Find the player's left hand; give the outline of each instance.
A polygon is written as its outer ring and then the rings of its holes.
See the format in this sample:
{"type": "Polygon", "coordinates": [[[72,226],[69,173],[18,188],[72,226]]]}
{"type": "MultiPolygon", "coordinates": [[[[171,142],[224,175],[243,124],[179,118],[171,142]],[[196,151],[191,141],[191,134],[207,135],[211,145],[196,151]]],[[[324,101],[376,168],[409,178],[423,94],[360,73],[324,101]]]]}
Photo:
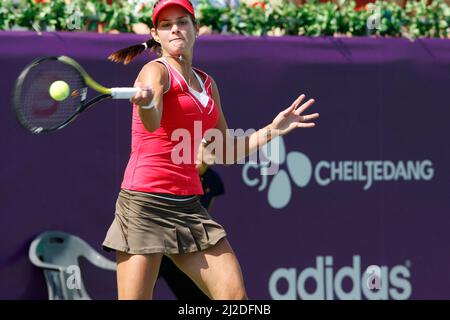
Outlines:
{"type": "Polygon", "coordinates": [[[271,125],[271,129],[275,131],[274,133],[276,136],[280,136],[285,135],[297,128],[311,128],[315,126],[315,123],[309,121],[319,118],[319,113],[304,115],[303,116],[303,112],[312,105],[315,101],[314,99],[310,99],[299,107],[306,95],[302,94],[286,109],[278,114],[274,119],[271,125]]]}

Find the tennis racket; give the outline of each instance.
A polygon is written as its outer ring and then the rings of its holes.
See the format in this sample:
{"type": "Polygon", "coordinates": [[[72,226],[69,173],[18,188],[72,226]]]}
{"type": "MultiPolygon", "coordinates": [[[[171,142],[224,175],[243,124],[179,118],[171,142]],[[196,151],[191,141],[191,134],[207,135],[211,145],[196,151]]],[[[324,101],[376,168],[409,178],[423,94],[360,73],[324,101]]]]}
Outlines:
{"type": "Polygon", "coordinates": [[[141,89],[137,88],[107,88],[97,83],[89,75],[75,60],[66,56],[51,56],[36,59],[23,70],[16,81],[13,97],[13,108],[17,119],[20,125],[32,133],[36,134],[49,133],[62,129],[78,117],[81,113],[100,101],[107,99],[130,99],[141,89]],[[57,81],[64,84],[66,98],[53,99],[49,88],[57,81]],[[101,94],[87,101],[88,87],[101,94]]]}

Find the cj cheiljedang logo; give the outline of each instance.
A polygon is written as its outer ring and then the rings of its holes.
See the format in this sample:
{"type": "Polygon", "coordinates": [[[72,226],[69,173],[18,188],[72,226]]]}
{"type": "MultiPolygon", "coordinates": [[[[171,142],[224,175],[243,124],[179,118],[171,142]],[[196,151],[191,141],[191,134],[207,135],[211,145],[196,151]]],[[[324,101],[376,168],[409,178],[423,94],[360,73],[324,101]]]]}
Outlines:
{"type": "Polygon", "coordinates": [[[261,149],[265,159],[259,162],[249,161],[243,166],[242,177],[245,184],[250,187],[258,187],[258,191],[266,193],[269,206],[280,210],[288,205],[293,195],[301,189],[306,188],[313,183],[323,187],[333,187],[333,183],[359,183],[363,191],[369,191],[377,182],[398,181],[408,182],[413,181],[424,181],[431,180],[434,175],[433,163],[429,159],[419,160],[323,160],[313,163],[307,155],[298,151],[287,152],[282,138],[276,138],[261,149]]]}
{"type": "Polygon", "coordinates": [[[354,255],[351,266],[343,266],[337,269],[334,265],[332,256],[317,256],[315,267],[308,267],[302,270],[291,267],[285,267],[276,269],[271,273],[268,285],[269,293],[272,299],[279,300],[360,300],[364,299],[373,300],[405,300],[410,298],[412,292],[411,277],[411,264],[409,260],[402,264],[391,266],[384,266],[372,265],[362,268],[360,255],[354,255]]]}

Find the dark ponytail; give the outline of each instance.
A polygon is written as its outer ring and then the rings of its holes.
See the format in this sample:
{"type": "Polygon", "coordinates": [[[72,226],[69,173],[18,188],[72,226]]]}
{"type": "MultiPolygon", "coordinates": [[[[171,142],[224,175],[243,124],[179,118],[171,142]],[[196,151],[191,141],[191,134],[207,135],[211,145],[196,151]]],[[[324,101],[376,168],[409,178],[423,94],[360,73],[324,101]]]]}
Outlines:
{"type": "Polygon", "coordinates": [[[143,43],[131,46],[117,51],[111,54],[108,58],[110,60],[117,63],[122,63],[125,65],[129,64],[133,59],[139,55],[144,51],[148,49],[152,52],[155,52],[159,56],[161,56],[161,45],[152,38],[147,41],[143,43]]]}

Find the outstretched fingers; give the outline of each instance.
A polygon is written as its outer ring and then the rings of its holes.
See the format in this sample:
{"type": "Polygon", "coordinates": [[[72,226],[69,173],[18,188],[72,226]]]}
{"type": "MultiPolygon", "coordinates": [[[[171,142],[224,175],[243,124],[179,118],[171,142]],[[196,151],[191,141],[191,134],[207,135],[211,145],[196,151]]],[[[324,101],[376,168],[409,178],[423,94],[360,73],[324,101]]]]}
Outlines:
{"type": "Polygon", "coordinates": [[[319,113],[316,113],[308,115],[300,116],[300,121],[303,122],[309,121],[312,120],[319,118],[319,113]]]}
{"type": "Polygon", "coordinates": [[[306,123],[302,122],[298,122],[296,125],[297,128],[311,128],[315,126],[315,123],[310,122],[306,123]]]}
{"type": "Polygon", "coordinates": [[[305,97],[304,93],[303,95],[302,93],[290,106],[283,111],[283,114],[286,115],[287,115],[293,111],[298,107],[305,97]]]}
{"type": "Polygon", "coordinates": [[[296,115],[300,115],[302,113],[313,104],[315,103],[315,101],[314,99],[310,99],[302,105],[297,109],[294,111],[296,115]]]}

